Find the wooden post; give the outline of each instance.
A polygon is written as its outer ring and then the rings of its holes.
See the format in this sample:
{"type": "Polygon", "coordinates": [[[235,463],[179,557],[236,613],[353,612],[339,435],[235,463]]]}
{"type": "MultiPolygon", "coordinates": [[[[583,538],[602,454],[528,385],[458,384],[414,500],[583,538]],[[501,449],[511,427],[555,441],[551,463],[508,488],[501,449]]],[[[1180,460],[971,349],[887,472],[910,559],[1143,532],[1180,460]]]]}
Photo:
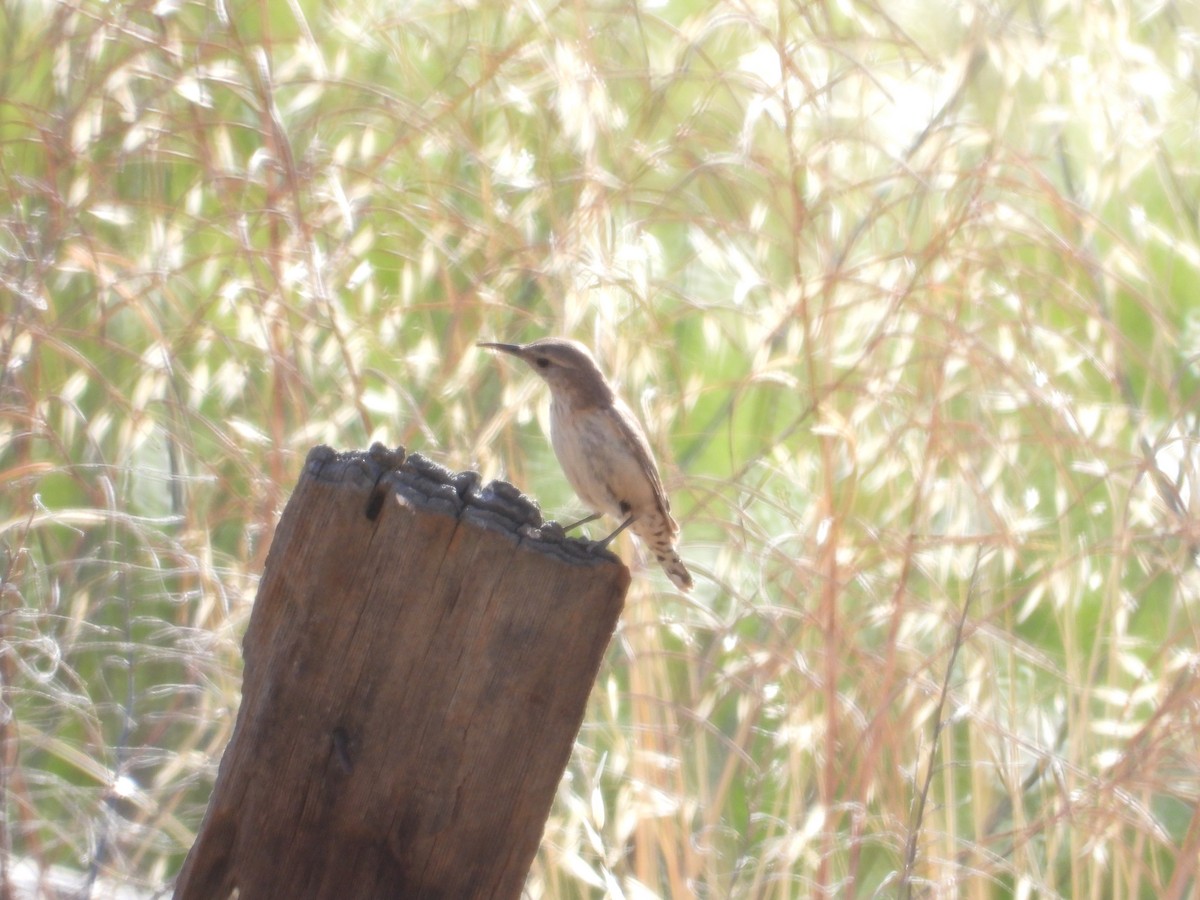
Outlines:
{"type": "Polygon", "coordinates": [[[629,572],[616,557],[567,538],[510,485],[495,482],[480,491],[475,473],[452,474],[425,460],[375,445],[369,454],[337,454],[325,447],[314,448],[277,528],[244,642],[245,667],[241,706],[203,824],[176,882],[175,900],[276,900],[280,898],[519,898],[629,584],[629,572]]]}

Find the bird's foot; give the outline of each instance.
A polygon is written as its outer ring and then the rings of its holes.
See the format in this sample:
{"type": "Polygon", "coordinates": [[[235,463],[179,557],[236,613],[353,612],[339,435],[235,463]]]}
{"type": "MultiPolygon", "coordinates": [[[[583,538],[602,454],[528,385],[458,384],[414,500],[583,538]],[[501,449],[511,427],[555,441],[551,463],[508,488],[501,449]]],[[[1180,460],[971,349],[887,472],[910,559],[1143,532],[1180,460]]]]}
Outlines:
{"type": "Polygon", "coordinates": [[[567,525],[561,527],[564,532],[570,532],[576,528],[600,518],[601,513],[593,513],[593,514],[567,525]]]}
{"type": "Polygon", "coordinates": [[[631,514],[618,528],[601,541],[592,543],[598,544],[600,549],[606,549],[611,542],[623,531],[633,523],[635,517],[631,514]]]}

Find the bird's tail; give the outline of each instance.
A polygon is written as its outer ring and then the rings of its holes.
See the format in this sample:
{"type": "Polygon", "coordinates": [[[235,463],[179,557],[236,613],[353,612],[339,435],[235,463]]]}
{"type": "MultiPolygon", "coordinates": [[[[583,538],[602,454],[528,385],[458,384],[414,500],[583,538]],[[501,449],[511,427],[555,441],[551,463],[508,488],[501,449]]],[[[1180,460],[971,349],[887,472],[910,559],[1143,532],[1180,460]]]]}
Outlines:
{"type": "Polygon", "coordinates": [[[665,553],[655,552],[656,558],[672,582],[683,591],[690,591],[693,586],[693,579],[677,551],[672,547],[665,553]]]}
{"type": "Polygon", "coordinates": [[[674,540],[679,528],[668,515],[664,517],[650,517],[634,519],[630,527],[644,542],[673,583],[684,592],[693,588],[693,579],[677,550],[674,540]]]}
{"type": "Polygon", "coordinates": [[[672,582],[683,591],[690,591],[693,586],[693,580],[691,575],[674,545],[665,540],[647,542],[649,548],[672,582]]]}

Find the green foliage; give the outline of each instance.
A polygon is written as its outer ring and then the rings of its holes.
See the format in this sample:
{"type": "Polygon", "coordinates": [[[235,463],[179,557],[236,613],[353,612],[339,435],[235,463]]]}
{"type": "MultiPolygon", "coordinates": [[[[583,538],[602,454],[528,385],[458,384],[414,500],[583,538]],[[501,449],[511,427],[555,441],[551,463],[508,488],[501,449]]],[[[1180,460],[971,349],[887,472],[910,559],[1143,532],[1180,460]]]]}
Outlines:
{"type": "Polygon", "coordinates": [[[0,14],[0,855],[80,871],[93,897],[112,881],[157,888],[172,879],[198,826],[238,701],[240,636],[277,517],[309,446],[390,443],[511,480],[567,519],[574,501],[541,434],[546,402],[534,378],[472,347],[475,339],[567,334],[588,341],[650,428],[699,587],[683,599],[624,542],[637,578],[526,891],[533,897],[1184,896],[1195,890],[1197,850],[1196,596],[1197,184],[1194,165],[1196,11],[1176,5],[799,4],[217,3],[7,3],[0,14]]]}

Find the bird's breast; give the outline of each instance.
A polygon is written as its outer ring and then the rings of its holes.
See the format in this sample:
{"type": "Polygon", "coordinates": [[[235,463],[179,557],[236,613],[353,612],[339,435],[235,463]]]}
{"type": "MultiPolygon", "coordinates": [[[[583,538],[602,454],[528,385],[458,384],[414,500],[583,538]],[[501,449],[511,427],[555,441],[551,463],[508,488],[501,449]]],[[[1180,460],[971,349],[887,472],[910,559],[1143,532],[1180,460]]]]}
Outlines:
{"type": "Polygon", "coordinates": [[[611,424],[604,409],[592,408],[580,410],[555,400],[551,407],[551,442],[564,473],[581,500],[593,509],[622,519],[626,514],[621,505],[630,501],[625,496],[623,470],[628,467],[622,462],[630,455],[622,445],[619,432],[611,424]]]}

